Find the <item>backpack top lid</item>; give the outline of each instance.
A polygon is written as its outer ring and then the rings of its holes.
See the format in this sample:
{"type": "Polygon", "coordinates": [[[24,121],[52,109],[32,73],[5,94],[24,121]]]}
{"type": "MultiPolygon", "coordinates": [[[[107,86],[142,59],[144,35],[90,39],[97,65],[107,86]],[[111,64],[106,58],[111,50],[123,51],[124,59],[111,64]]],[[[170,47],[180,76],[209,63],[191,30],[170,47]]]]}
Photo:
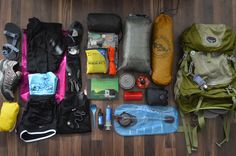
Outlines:
{"type": "Polygon", "coordinates": [[[185,52],[189,52],[192,50],[208,52],[220,52],[224,53],[233,54],[233,52],[236,46],[236,34],[229,28],[226,25],[222,24],[194,24],[184,32],[182,37],[182,41],[183,47],[185,52]]]}

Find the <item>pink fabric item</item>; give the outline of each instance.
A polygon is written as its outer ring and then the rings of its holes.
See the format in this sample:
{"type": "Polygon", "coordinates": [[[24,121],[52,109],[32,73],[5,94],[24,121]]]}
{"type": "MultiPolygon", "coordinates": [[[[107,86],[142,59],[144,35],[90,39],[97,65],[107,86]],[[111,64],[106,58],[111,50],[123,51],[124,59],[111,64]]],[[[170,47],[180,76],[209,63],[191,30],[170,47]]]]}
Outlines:
{"type": "Polygon", "coordinates": [[[65,54],[61,62],[57,72],[55,73],[58,78],[58,81],[57,88],[55,96],[56,100],[58,103],[62,100],[63,100],[65,96],[66,86],[66,63],[67,63],[66,59],[66,55],[65,54]]]}
{"type": "MultiPolygon", "coordinates": [[[[29,98],[29,92],[28,75],[29,74],[27,71],[27,42],[26,33],[23,33],[22,42],[22,53],[21,68],[22,76],[20,82],[20,95],[21,99],[25,102],[27,102],[29,98]]],[[[58,71],[55,73],[58,78],[58,81],[57,88],[55,96],[56,100],[58,103],[63,99],[64,99],[66,87],[66,56],[65,54],[60,64],[58,71]]]]}
{"type": "Polygon", "coordinates": [[[26,60],[27,50],[27,44],[26,33],[23,33],[22,42],[22,53],[21,66],[21,70],[22,74],[20,82],[20,95],[21,99],[25,102],[28,101],[29,97],[29,92],[28,75],[29,73],[27,71],[27,64],[26,60]]]}

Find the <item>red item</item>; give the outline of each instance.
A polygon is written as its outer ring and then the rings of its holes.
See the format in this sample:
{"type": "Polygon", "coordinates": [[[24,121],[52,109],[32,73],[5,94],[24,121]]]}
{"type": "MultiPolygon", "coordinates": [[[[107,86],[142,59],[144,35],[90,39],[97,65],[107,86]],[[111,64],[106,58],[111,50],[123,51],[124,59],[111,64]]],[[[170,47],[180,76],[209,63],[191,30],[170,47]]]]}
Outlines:
{"type": "Polygon", "coordinates": [[[115,48],[114,48],[110,46],[108,48],[108,53],[109,67],[109,75],[116,75],[116,71],[115,56],[115,48]]]}
{"type": "Polygon", "coordinates": [[[143,95],[142,91],[124,91],[124,98],[123,96],[124,101],[141,101],[143,99],[143,95]]]}
{"type": "Polygon", "coordinates": [[[139,76],[136,80],[136,84],[138,88],[144,89],[148,87],[150,83],[150,81],[147,76],[143,75],[139,76]]]}

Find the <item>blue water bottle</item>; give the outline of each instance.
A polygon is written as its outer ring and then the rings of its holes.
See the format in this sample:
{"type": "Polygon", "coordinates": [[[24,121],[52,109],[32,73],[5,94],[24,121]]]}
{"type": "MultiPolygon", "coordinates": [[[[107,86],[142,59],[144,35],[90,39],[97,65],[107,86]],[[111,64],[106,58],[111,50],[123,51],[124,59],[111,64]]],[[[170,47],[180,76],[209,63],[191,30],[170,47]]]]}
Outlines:
{"type": "Polygon", "coordinates": [[[113,125],[111,125],[112,115],[112,108],[108,105],[107,104],[106,111],[106,117],[105,130],[111,130],[111,126],[113,125]]]}

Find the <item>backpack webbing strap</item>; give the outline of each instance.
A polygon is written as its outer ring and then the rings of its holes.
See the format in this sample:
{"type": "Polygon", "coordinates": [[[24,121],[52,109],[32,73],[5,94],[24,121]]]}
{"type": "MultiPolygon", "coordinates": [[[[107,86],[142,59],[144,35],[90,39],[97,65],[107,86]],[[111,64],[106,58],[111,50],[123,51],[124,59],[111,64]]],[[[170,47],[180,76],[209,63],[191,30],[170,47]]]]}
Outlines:
{"type": "Polygon", "coordinates": [[[192,150],[196,150],[198,147],[198,139],[197,132],[198,126],[195,126],[192,130],[192,147],[193,145],[192,150]]]}
{"type": "Polygon", "coordinates": [[[207,63],[210,63],[211,61],[211,53],[207,53],[207,63]]]}
{"type": "Polygon", "coordinates": [[[198,125],[197,125],[191,130],[192,136],[192,150],[196,150],[198,146],[198,141],[197,132],[199,126],[201,130],[205,125],[205,121],[203,113],[202,109],[201,111],[200,109],[204,98],[201,96],[198,101],[198,102],[195,112],[197,114],[198,118],[198,125]]]}
{"type": "Polygon", "coordinates": [[[184,114],[180,109],[180,113],[182,121],[183,126],[181,128],[180,126],[178,132],[184,132],[186,145],[188,153],[191,154],[191,152],[196,150],[198,147],[198,138],[197,133],[198,127],[203,128],[205,124],[205,121],[203,113],[200,109],[201,106],[203,101],[203,97],[200,97],[198,103],[195,113],[196,112],[198,116],[198,125],[193,128],[190,125],[190,121],[186,122],[184,115],[184,114]]]}
{"type": "Polygon", "coordinates": [[[202,110],[197,113],[198,117],[198,123],[201,130],[205,125],[205,120],[204,115],[202,110]]]}
{"type": "Polygon", "coordinates": [[[183,132],[181,131],[185,132],[184,133],[186,145],[187,150],[188,154],[191,154],[192,153],[192,149],[190,141],[191,140],[189,135],[189,131],[188,131],[186,123],[183,112],[180,110],[180,113],[182,121],[183,127],[179,128],[179,131],[183,132]]]}
{"type": "Polygon", "coordinates": [[[182,121],[183,126],[181,126],[179,127],[178,132],[184,132],[185,139],[187,151],[189,155],[190,154],[197,149],[198,145],[198,141],[197,132],[198,126],[197,126],[193,128],[192,129],[189,122],[186,122],[185,117],[182,111],[180,109],[180,113],[182,121]]]}
{"type": "MultiPolygon", "coordinates": [[[[235,113],[234,110],[236,107],[236,98],[234,95],[232,98],[233,103],[232,108],[229,113],[230,114],[227,114],[224,118],[224,132],[225,138],[219,143],[216,142],[216,143],[218,147],[222,147],[223,144],[229,141],[230,129],[232,116],[233,118],[235,113]]],[[[236,91],[234,89],[233,90],[236,94],[236,91]]]]}
{"type": "Polygon", "coordinates": [[[203,112],[204,111],[200,110],[203,100],[203,97],[201,96],[198,101],[198,102],[195,112],[197,114],[198,118],[198,123],[200,128],[202,129],[205,125],[205,121],[204,117],[203,112]]]}
{"type": "Polygon", "coordinates": [[[229,116],[231,115],[226,115],[228,116],[224,117],[224,132],[225,138],[219,143],[216,142],[216,144],[218,147],[222,147],[223,144],[229,141],[230,129],[230,117],[229,116]]]}

